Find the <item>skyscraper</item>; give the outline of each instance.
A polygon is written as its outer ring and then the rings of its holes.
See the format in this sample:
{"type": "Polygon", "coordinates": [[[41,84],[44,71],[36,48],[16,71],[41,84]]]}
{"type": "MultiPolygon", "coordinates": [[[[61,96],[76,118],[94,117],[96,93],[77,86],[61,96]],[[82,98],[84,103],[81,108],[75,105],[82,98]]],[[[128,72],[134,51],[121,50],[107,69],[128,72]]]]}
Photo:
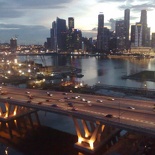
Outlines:
{"type": "Polygon", "coordinates": [[[117,49],[120,51],[124,51],[125,47],[125,40],[124,25],[124,20],[119,20],[121,21],[116,21],[116,26],[115,30],[116,28],[116,32],[117,44],[116,42],[117,46],[117,49]]]}
{"type": "Polygon", "coordinates": [[[62,19],[61,19],[57,17],[56,21],[52,22],[52,27],[50,31],[51,45],[51,50],[55,51],[56,52],[60,51],[58,50],[63,51],[67,50],[66,49],[66,20],[62,19]]]}
{"type": "Polygon", "coordinates": [[[97,48],[102,51],[104,48],[104,43],[103,45],[104,42],[103,37],[104,39],[103,35],[104,37],[104,14],[102,13],[101,12],[98,16],[98,28],[97,41],[97,48]]]}
{"type": "Polygon", "coordinates": [[[10,41],[10,48],[12,52],[16,52],[17,48],[17,38],[11,38],[10,41]]]}
{"type": "Polygon", "coordinates": [[[124,13],[124,28],[125,42],[125,48],[128,49],[129,49],[129,35],[130,21],[130,10],[128,9],[126,9],[124,13]]]}
{"type": "Polygon", "coordinates": [[[152,33],[152,43],[151,44],[152,48],[154,48],[155,50],[155,33],[152,33]]]}
{"type": "Polygon", "coordinates": [[[61,19],[57,17],[56,22],[56,28],[57,42],[57,48],[60,50],[66,50],[66,20],[62,19],[61,19]]]}
{"type": "Polygon", "coordinates": [[[142,26],[142,46],[145,46],[143,47],[147,46],[147,11],[145,10],[141,10],[141,17],[140,22],[142,26]]]}
{"type": "Polygon", "coordinates": [[[74,18],[73,17],[69,17],[68,20],[68,24],[69,30],[75,29],[74,28],[74,18]]]}
{"type": "Polygon", "coordinates": [[[136,23],[135,30],[135,47],[139,47],[142,46],[142,24],[140,23],[136,23]]]}
{"type": "Polygon", "coordinates": [[[141,17],[140,22],[142,25],[146,25],[147,27],[147,11],[145,10],[141,10],[141,17]]]}
{"type": "Polygon", "coordinates": [[[132,48],[135,44],[135,29],[136,25],[131,25],[131,46],[132,48]]]}

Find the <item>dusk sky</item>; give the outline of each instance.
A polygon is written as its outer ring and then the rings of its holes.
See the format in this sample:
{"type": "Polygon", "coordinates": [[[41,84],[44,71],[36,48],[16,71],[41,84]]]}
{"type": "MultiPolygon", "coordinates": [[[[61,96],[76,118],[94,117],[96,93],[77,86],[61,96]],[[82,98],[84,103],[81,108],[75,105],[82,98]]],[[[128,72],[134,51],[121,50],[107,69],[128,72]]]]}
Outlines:
{"type": "Polygon", "coordinates": [[[151,32],[155,32],[155,24],[154,20],[155,12],[155,0],[77,0],[18,0],[0,0],[0,43],[9,42],[10,38],[17,36],[18,44],[32,44],[30,43],[39,44],[43,44],[46,40],[46,38],[50,36],[50,30],[52,22],[56,20],[57,17],[61,18],[66,20],[66,24],[68,25],[68,17],[74,17],[75,23],[75,28],[82,30],[83,37],[96,37],[96,32],[95,28],[97,28],[98,18],[98,14],[103,11],[105,26],[110,27],[109,21],[112,17],[114,20],[123,19],[124,17],[124,10],[128,8],[130,9],[130,23],[133,24],[140,21],[140,16],[142,8],[147,10],[148,23],[148,27],[151,27],[151,32]]]}

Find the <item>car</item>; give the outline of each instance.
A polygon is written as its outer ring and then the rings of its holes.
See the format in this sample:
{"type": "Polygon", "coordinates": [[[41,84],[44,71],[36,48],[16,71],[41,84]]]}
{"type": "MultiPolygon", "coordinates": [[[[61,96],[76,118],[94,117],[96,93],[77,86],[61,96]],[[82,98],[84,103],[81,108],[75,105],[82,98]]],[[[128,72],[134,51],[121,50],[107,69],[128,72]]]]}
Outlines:
{"type": "Polygon", "coordinates": [[[63,98],[69,100],[71,98],[67,97],[65,97],[63,98]]]}
{"type": "Polygon", "coordinates": [[[103,101],[101,99],[97,99],[97,103],[98,102],[102,103],[103,101]]]}
{"type": "Polygon", "coordinates": [[[87,103],[88,106],[92,106],[92,104],[91,103],[87,103]]]}
{"type": "Polygon", "coordinates": [[[130,106],[126,108],[130,109],[135,110],[135,108],[131,106],[130,106]]]}
{"type": "Polygon", "coordinates": [[[33,99],[32,95],[28,95],[29,99],[33,99]]]}
{"type": "Polygon", "coordinates": [[[38,102],[39,105],[43,104],[41,103],[43,102],[38,102]]]}
{"type": "Polygon", "coordinates": [[[58,107],[58,105],[57,104],[53,104],[50,106],[54,107],[58,107]]]}
{"type": "Polygon", "coordinates": [[[73,96],[72,99],[78,99],[78,96],[73,96]]]}
{"type": "Polygon", "coordinates": [[[74,111],[77,111],[77,108],[74,107],[70,110],[74,111]]]}
{"type": "Polygon", "coordinates": [[[63,95],[67,95],[69,93],[65,93],[64,91],[63,95]]]}
{"type": "Polygon", "coordinates": [[[10,96],[8,97],[6,98],[8,99],[12,99],[12,97],[10,96]]]}
{"type": "Polygon", "coordinates": [[[80,100],[85,102],[86,100],[87,99],[83,98],[80,100]]]}
{"type": "Polygon", "coordinates": [[[62,99],[59,99],[59,102],[64,102],[66,100],[62,99]]]}
{"type": "Polygon", "coordinates": [[[105,116],[105,117],[110,118],[114,117],[113,116],[112,114],[108,114],[106,115],[105,116]]]}
{"type": "Polygon", "coordinates": [[[47,99],[46,98],[46,102],[49,102],[51,100],[47,99]]]}
{"type": "Polygon", "coordinates": [[[1,94],[2,95],[6,95],[7,93],[7,91],[1,91],[0,95],[1,94]]]}
{"type": "Polygon", "coordinates": [[[69,107],[73,107],[73,103],[69,102],[68,105],[69,107]]]}
{"type": "Polygon", "coordinates": [[[108,100],[114,101],[116,99],[112,98],[108,98],[108,100]]]}
{"type": "Polygon", "coordinates": [[[52,97],[54,95],[52,94],[48,94],[48,96],[52,97]]]}
{"type": "Polygon", "coordinates": [[[31,103],[31,100],[28,100],[27,103],[31,103]]]}
{"type": "Polygon", "coordinates": [[[91,101],[89,100],[86,101],[87,103],[91,103],[91,101]]]}
{"type": "Polygon", "coordinates": [[[25,92],[26,94],[30,94],[30,92],[28,91],[25,92]]]}

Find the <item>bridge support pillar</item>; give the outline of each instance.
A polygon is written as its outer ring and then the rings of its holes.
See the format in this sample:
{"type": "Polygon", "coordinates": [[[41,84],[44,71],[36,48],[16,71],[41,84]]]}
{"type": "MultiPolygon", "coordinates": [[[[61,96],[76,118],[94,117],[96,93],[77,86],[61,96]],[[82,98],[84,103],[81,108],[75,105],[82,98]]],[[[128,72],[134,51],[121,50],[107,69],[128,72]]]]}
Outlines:
{"type": "Polygon", "coordinates": [[[91,152],[93,152],[96,148],[96,146],[97,148],[99,143],[100,145],[101,139],[101,134],[103,131],[105,127],[105,125],[104,125],[99,122],[98,121],[93,123],[91,122],[86,122],[85,120],[81,120],[81,124],[80,123],[76,118],[73,118],[73,119],[75,126],[78,138],[78,142],[74,145],[78,148],[83,148],[81,149],[87,150],[91,152]],[[81,130],[81,126],[82,124],[83,130],[81,130]]]}
{"type": "Polygon", "coordinates": [[[87,121],[82,119],[78,119],[72,116],[75,127],[78,139],[78,141],[79,142],[75,143],[75,147],[85,151],[88,152],[92,153],[94,152],[111,139],[112,139],[115,134],[118,133],[118,129],[112,128],[111,126],[105,125],[102,123],[98,121],[94,122],[87,121]]]}

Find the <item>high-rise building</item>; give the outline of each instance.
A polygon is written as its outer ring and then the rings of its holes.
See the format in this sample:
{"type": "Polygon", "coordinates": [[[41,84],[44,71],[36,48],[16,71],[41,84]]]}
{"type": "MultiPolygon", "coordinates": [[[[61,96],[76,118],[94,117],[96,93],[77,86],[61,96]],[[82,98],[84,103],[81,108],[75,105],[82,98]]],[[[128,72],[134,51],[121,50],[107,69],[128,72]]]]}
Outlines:
{"type": "Polygon", "coordinates": [[[101,12],[98,16],[98,26],[97,41],[97,48],[102,51],[103,51],[104,47],[104,39],[103,41],[104,35],[104,14],[102,13],[101,12]]]}
{"type": "Polygon", "coordinates": [[[146,47],[147,45],[147,11],[145,10],[141,10],[141,17],[140,22],[142,26],[142,46],[146,47]]]}
{"type": "Polygon", "coordinates": [[[147,25],[147,11],[145,10],[141,10],[141,16],[140,23],[143,25],[147,25]]]}
{"type": "Polygon", "coordinates": [[[129,49],[130,44],[129,41],[129,35],[130,21],[130,10],[128,9],[126,9],[124,13],[124,29],[125,41],[125,45],[126,49],[129,49]]]}
{"type": "Polygon", "coordinates": [[[146,32],[146,46],[149,47],[151,46],[150,39],[151,35],[150,37],[150,27],[147,27],[146,32]]]}
{"type": "Polygon", "coordinates": [[[75,29],[74,28],[74,18],[73,17],[69,17],[68,20],[68,26],[69,30],[75,29]]]}
{"type": "Polygon", "coordinates": [[[56,21],[55,21],[53,22],[52,23],[52,28],[50,30],[51,46],[51,50],[54,50],[52,51],[57,52],[57,34],[56,21]]]}
{"type": "Polygon", "coordinates": [[[135,47],[141,47],[142,45],[142,24],[140,23],[136,23],[135,30],[135,47]]]}
{"type": "Polygon", "coordinates": [[[115,21],[112,17],[109,21],[111,26],[111,30],[110,28],[111,31],[115,31],[115,29],[116,19],[115,21]]]}
{"type": "Polygon", "coordinates": [[[155,33],[152,33],[152,34],[151,47],[155,49],[155,33]]]}
{"type": "Polygon", "coordinates": [[[16,52],[17,48],[17,38],[11,38],[10,41],[10,48],[12,52],[16,52]]]}
{"type": "Polygon", "coordinates": [[[104,37],[103,35],[104,39],[103,37],[104,43],[104,50],[108,52],[109,52],[109,46],[110,34],[111,34],[110,31],[107,27],[104,27],[104,37]]]}
{"type": "Polygon", "coordinates": [[[60,50],[66,50],[66,21],[67,20],[61,19],[57,17],[56,24],[56,28],[57,42],[57,48],[60,50]]]}
{"type": "Polygon", "coordinates": [[[133,47],[135,44],[135,28],[136,26],[135,25],[131,25],[131,46],[133,47]]]}
{"type": "Polygon", "coordinates": [[[61,19],[57,17],[56,21],[52,22],[52,27],[50,31],[51,43],[51,50],[55,51],[56,52],[61,51],[65,51],[66,49],[66,35],[67,31],[66,26],[66,20],[62,19],[61,19]]]}
{"type": "Polygon", "coordinates": [[[116,26],[115,30],[116,28],[116,32],[117,44],[116,42],[117,46],[117,49],[120,51],[124,51],[125,47],[125,40],[124,25],[124,20],[119,20],[121,21],[116,21],[116,26]]]}

